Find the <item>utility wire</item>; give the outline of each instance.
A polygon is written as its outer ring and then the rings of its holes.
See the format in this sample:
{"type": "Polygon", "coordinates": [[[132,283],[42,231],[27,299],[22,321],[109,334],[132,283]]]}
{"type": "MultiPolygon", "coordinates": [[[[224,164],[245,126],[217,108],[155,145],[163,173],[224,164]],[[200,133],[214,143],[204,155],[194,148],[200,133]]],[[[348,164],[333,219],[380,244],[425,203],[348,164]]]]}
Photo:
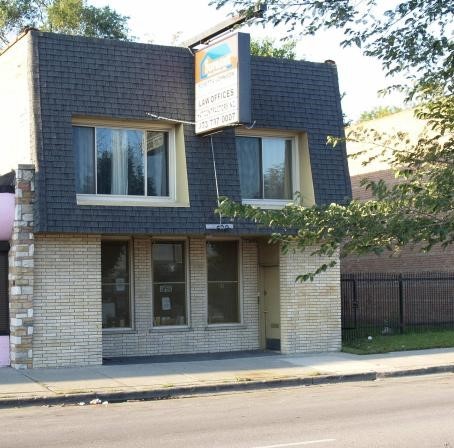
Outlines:
{"type": "MultiPolygon", "coordinates": [[[[210,137],[211,149],[212,155],[213,167],[215,179],[216,192],[217,198],[217,202],[219,208],[220,205],[220,200],[219,189],[217,172],[216,165],[214,149],[213,137],[211,135],[210,137]]],[[[220,213],[220,224],[222,224],[222,216],[220,213]]]]}

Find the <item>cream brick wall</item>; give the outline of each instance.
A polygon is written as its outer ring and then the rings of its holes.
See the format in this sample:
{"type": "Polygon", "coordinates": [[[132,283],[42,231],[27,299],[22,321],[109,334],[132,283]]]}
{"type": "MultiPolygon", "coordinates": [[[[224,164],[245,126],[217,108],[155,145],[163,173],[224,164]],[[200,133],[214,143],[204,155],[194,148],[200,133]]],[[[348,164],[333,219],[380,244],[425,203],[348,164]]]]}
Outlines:
{"type": "Polygon", "coordinates": [[[190,289],[189,312],[190,317],[189,328],[181,329],[166,329],[152,328],[152,294],[151,271],[152,249],[151,238],[133,238],[134,270],[134,316],[135,326],[133,330],[125,333],[103,332],[103,353],[105,357],[214,352],[259,349],[258,277],[257,242],[243,240],[241,244],[242,282],[241,281],[243,321],[242,325],[222,328],[207,326],[207,301],[206,242],[205,238],[190,238],[187,243],[189,250],[189,271],[188,288],[190,289]]]}
{"type": "Polygon", "coordinates": [[[280,253],[280,289],[281,311],[281,353],[317,352],[336,351],[341,349],[341,300],[339,264],[325,272],[315,277],[314,281],[299,283],[295,282],[297,275],[314,271],[322,261],[319,257],[309,255],[311,251],[303,252],[290,250],[287,254],[280,253]]]}
{"type": "Polygon", "coordinates": [[[32,93],[32,64],[33,50],[31,33],[28,33],[3,52],[0,56],[0,132],[2,140],[2,148],[0,152],[0,174],[4,174],[12,169],[16,169],[18,164],[28,164],[33,162],[34,157],[32,153],[34,149],[34,122],[36,117],[33,113],[34,99],[32,93]]]}
{"type": "MultiPolygon", "coordinates": [[[[149,237],[136,237],[132,239],[134,271],[134,329],[122,332],[102,332],[101,283],[101,236],[36,235],[35,252],[33,367],[51,367],[101,364],[103,357],[132,356],[250,350],[259,348],[258,264],[257,242],[244,239],[241,242],[241,284],[243,321],[241,325],[221,327],[207,327],[207,286],[205,238],[188,238],[186,247],[189,251],[189,270],[188,287],[190,292],[188,328],[172,329],[152,328],[152,285],[151,278],[152,242],[149,237]]],[[[339,350],[341,341],[339,268],[334,268],[318,276],[314,282],[295,283],[295,276],[316,267],[317,259],[305,254],[290,252],[286,255],[280,254],[281,323],[282,352],[289,353],[339,350]]]]}
{"type": "Polygon", "coordinates": [[[33,353],[33,367],[83,366],[101,364],[102,360],[101,278],[100,236],[43,235],[35,234],[35,261],[33,306],[34,314],[33,353]]]}

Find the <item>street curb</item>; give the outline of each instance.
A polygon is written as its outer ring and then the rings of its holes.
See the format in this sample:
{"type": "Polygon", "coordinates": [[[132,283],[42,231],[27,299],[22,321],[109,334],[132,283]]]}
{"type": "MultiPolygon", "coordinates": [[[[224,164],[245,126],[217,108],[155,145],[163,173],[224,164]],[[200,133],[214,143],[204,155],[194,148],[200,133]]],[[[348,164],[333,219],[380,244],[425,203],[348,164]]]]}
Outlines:
{"type": "Polygon", "coordinates": [[[426,375],[440,373],[454,373],[454,364],[449,364],[447,365],[430,367],[426,367],[414,369],[401,370],[397,371],[382,372],[377,374],[377,379],[384,378],[392,378],[409,376],[413,376],[426,375]]]}
{"type": "Polygon", "coordinates": [[[171,388],[165,388],[149,390],[133,391],[102,392],[80,393],[62,395],[29,397],[5,398],[0,398],[0,408],[40,406],[76,405],[82,402],[87,405],[94,399],[98,399],[102,402],[117,403],[132,401],[145,401],[160,400],[210,394],[280,388],[344,383],[349,382],[374,381],[378,379],[426,375],[440,373],[454,373],[454,365],[445,365],[432,367],[384,372],[372,372],[338,375],[324,375],[309,377],[299,377],[258,381],[248,381],[210,385],[187,386],[171,388]]]}

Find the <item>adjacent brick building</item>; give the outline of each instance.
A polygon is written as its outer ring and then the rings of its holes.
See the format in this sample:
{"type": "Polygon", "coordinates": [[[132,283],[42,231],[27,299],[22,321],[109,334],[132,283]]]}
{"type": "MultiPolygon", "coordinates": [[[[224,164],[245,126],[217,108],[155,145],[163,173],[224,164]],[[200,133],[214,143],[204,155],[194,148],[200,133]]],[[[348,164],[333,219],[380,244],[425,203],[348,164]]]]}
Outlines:
{"type": "MultiPolygon", "coordinates": [[[[373,254],[358,256],[351,255],[342,259],[341,264],[341,273],[382,273],[386,272],[399,273],[440,272],[452,272],[454,268],[454,250],[449,246],[445,249],[438,245],[434,246],[429,253],[422,252],[420,245],[411,245],[403,248],[397,253],[386,252],[380,256],[373,254]]],[[[358,200],[367,200],[372,199],[372,192],[360,184],[364,179],[375,181],[384,180],[389,187],[395,185],[399,180],[386,162],[379,159],[365,165],[362,162],[368,159],[374,153],[374,145],[367,145],[348,141],[347,150],[350,155],[366,149],[371,151],[358,158],[349,158],[349,169],[351,177],[352,197],[358,200]]],[[[377,131],[389,135],[393,135],[398,132],[405,132],[411,140],[415,141],[424,130],[426,123],[422,120],[417,119],[414,115],[414,111],[410,109],[380,118],[360,123],[355,126],[377,131]]]]}
{"type": "Polygon", "coordinates": [[[97,365],[106,357],[118,357],[247,350],[270,347],[286,353],[339,350],[341,341],[339,268],[334,268],[320,275],[314,283],[295,284],[296,275],[311,269],[316,261],[307,254],[283,254],[267,242],[270,230],[236,220],[229,231],[207,230],[206,224],[220,222],[215,212],[217,201],[213,154],[216,163],[219,194],[264,207],[282,207],[299,190],[306,204],[344,201],[351,194],[344,146],[334,150],[326,146],[326,135],[342,135],[343,129],[336,69],[335,65],[255,57],[251,58],[252,118],[255,126],[230,128],[211,137],[196,136],[190,122],[194,121],[194,59],[188,49],[68,36],[30,31],[0,55],[0,94],[18,94],[12,107],[0,106],[2,132],[11,152],[1,154],[1,171],[16,169],[16,214],[10,252],[10,345],[12,365],[17,368],[97,365]],[[150,114],[167,118],[153,119],[150,114]]]}

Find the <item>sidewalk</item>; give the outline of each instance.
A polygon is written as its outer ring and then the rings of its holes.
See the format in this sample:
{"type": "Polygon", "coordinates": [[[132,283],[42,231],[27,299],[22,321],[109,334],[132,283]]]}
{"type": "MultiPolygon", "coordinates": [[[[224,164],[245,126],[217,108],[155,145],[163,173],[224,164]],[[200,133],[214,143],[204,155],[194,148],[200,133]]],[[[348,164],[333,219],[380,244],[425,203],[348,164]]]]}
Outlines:
{"type": "Polygon", "coordinates": [[[232,354],[228,356],[214,355],[209,359],[205,356],[194,356],[183,361],[167,360],[129,364],[105,365],[97,367],[80,368],[38,369],[19,371],[9,368],[0,368],[0,407],[34,404],[55,404],[88,402],[94,398],[110,401],[118,401],[148,399],[158,399],[206,393],[299,385],[307,385],[348,381],[362,381],[395,376],[418,375],[427,373],[454,372],[454,348],[399,352],[376,355],[356,355],[344,353],[285,355],[264,353],[232,354]]]}

